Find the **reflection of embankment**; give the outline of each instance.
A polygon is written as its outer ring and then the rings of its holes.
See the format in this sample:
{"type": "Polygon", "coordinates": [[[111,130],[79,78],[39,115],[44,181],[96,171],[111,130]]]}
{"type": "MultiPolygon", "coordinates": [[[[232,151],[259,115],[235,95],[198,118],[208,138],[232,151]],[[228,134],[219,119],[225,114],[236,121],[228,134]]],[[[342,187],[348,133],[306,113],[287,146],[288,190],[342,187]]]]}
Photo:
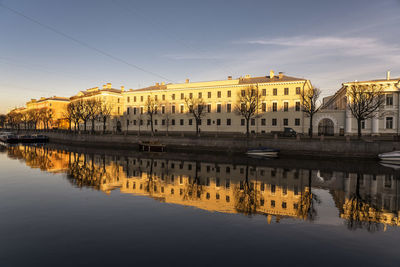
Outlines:
{"type": "Polygon", "coordinates": [[[243,161],[246,163],[227,163],[222,160],[212,162],[195,158],[191,161],[186,154],[186,160],[175,159],[168,154],[169,158],[153,157],[149,155],[145,159],[143,154],[122,156],[117,153],[110,155],[51,149],[47,147],[28,147],[20,146],[8,149],[9,157],[25,160],[28,166],[52,172],[65,172],[70,183],[78,187],[88,187],[108,193],[117,188],[123,193],[142,195],[164,202],[196,207],[201,209],[228,213],[257,214],[267,215],[269,223],[275,215],[277,222],[283,217],[290,217],[305,220],[315,220],[318,216],[316,207],[320,202],[318,196],[313,192],[312,187],[328,189],[331,193],[342,217],[351,229],[362,227],[371,230],[380,228],[370,224],[381,223],[399,226],[398,213],[397,181],[392,174],[362,174],[355,180],[357,173],[349,173],[340,171],[322,172],[304,168],[275,168],[276,161],[264,162],[258,166],[258,161],[243,161]]]}

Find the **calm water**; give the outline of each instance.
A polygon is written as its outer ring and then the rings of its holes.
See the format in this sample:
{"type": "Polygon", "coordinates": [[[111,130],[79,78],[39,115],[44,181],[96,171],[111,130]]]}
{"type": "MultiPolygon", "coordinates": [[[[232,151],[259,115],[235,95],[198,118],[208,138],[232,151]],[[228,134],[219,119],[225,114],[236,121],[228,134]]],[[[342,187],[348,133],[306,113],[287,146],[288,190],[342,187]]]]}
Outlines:
{"type": "Polygon", "coordinates": [[[265,160],[209,155],[160,154],[155,155],[124,151],[106,151],[48,145],[44,147],[19,146],[0,150],[0,266],[214,266],[242,266],[259,265],[284,266],[400,266],[399,171],[374,161],[346,161],[294,159],[265,160]]]}

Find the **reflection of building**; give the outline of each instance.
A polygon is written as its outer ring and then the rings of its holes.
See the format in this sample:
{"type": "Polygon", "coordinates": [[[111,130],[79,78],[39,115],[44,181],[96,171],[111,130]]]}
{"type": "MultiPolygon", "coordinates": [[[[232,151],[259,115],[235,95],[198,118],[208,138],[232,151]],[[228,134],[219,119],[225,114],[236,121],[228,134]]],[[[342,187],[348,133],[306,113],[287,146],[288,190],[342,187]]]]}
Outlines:
{"type": "Polygon", "coordinates": [[[313,186],[329,190],[332,195],[340,214],[350,228],[371,227],[381,223],[386,225],[399,225],[399,202],[398,193],[400,188],[397,180],[392,174],[362,174],[342,172],[338,170],[331,173],[303,169],[277,168],[266,165],[254,165],[219,163],[200,161],[144,158],[140,156],[112,156],[63,151],[40,147],[19,146],[8,148],[9,157],[25,160],[28,166],[52,172],[64,172],[71,183],[78,187],[91,187],[109,194],[113,190],[119,189],[123,193],[147,196],[163,202],[196,207],[205,210],[229,213],[260,214],[268,216],[269,222],[275,215],[277,220],[282,217],[288,217],[313,220],[316,216],[317,196],[310,190],[313,186]]]}
{"type": "Polygon", "coordinates": [[[345,193],[346,191],[341,217],[351,221],[374,223],[381,223],[400,226],[400,201],[398,194],[400,187],[399,181],[392,175],[378,175],[356,174],[349,174],[345,181],[345,193]]]}

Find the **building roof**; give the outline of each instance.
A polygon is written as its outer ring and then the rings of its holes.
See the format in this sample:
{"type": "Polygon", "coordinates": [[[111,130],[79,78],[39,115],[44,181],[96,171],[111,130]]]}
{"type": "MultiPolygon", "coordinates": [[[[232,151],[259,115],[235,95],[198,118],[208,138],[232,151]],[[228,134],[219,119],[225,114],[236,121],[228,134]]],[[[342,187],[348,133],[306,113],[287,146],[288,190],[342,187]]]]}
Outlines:
{"type": "Polygon", "coordinates": [[[50,100],[59,101],[69,101],[69,98],[64,97],[60,97],[54,96],[52,97],[41,99],[38,100],[37,103],[50,100]]]}
{"type": "Polygon", "coordinates": [[[152,85],[154,86],[144,87],[146,88],[135,89],[129,92],[147,91],[158,90],[163,90],[167,89],[167,86],[165,85],[152,85]]]}
{"type": "Polygon", "coordinates": [[[307,80],[303,78],[299,78],[283,75],[282,78],[279,78],[279,75],[277,75],[272,78],[269,77],[271,76],[252,77],[248,78],[239,78],[239,84],[244,84],[263,83],[268,83],[285,82],[299,81],[303,81],[307,80]]]}
{"type": "Polygon", "coordinates": [[[106,89],[102,89],[87,91],[89,90],[81,91],[76,95],[69,98],[70,99],[74,99],[78,98],[91,96],[100,94],[103,92],[110,92],[120,94],[122,91],[120,89],[108,88],[104,88],[106,89]]]}

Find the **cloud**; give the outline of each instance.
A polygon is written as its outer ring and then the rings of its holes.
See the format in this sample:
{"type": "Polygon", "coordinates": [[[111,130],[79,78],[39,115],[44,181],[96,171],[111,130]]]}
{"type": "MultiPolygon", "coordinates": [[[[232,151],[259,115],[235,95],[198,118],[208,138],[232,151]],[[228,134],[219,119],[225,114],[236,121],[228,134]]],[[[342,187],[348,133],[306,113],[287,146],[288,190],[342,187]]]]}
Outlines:
{"type": "Polygon", "coordinates": [[[258,39],[242,41],[240,43],[253,45],[274,46],[278,49],[281,48],[302,48],[303,53],[308,51],[325,52],[330,51],[338,56],[367,56],[373,58],[383,58],[392,62],[399,62],[400,46],[386,43],[374,38],[364,37],[348,37],[326,36],[320,37],[298,36],[293,37],[264,39],[258,39]]]}

